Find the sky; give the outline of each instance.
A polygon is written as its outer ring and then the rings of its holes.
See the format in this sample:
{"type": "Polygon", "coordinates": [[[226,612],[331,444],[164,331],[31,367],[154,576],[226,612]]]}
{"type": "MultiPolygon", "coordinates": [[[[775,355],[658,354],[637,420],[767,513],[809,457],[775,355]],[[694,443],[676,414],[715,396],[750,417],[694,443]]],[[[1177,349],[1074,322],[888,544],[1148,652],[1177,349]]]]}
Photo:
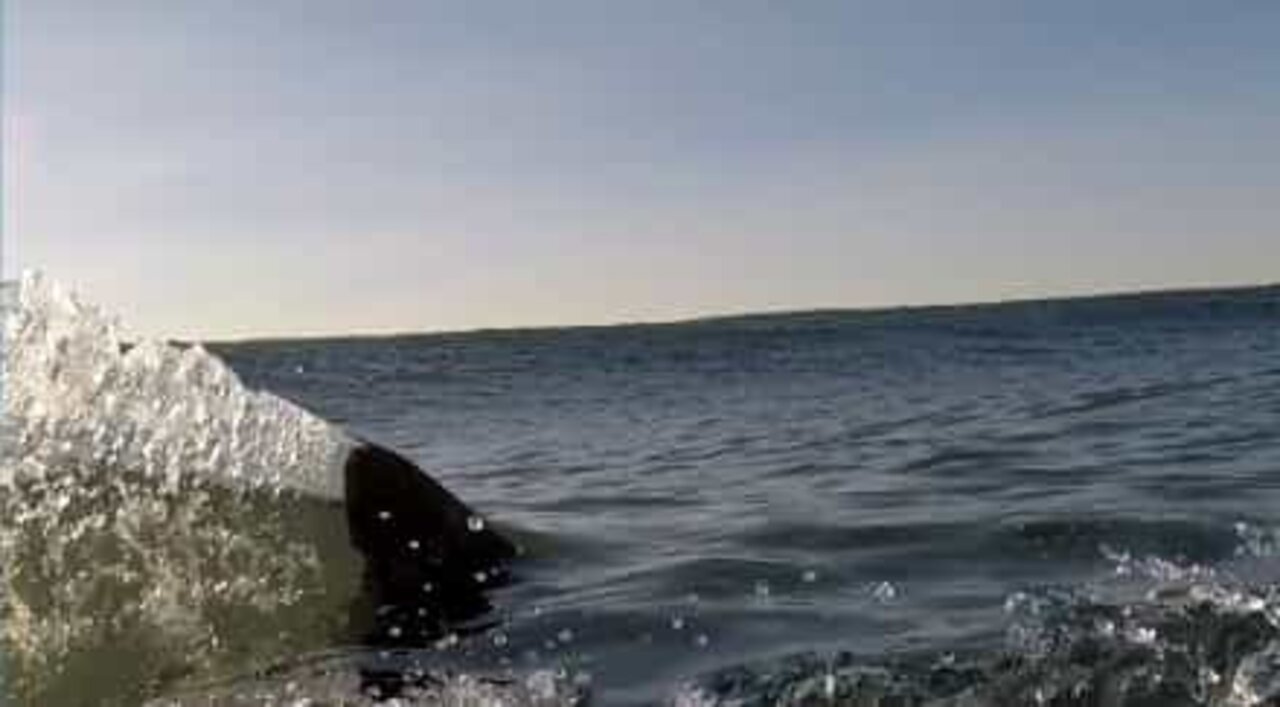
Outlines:
{"type": "Polygon", "coordinates": [[[924,304],[1280,281],[1280,3],[1270,0],[1034,0],[724,1],[476,0],[7,0],[4,9],[4,272],[37,267],[113,312],[142,335],[208,339],[624,322],[775,310],[924,304]]]}

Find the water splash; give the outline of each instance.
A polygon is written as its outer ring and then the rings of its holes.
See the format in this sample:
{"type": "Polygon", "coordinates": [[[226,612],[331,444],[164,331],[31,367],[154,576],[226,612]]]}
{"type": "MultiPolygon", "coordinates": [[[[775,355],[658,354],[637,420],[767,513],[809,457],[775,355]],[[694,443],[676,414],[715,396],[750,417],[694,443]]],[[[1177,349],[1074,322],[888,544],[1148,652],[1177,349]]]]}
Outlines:
{"type": "Polygon", "coordinates": [[[25,274],[4,320],[5,453],[0,464],[0,594],[0,645],[9,674],[3,687],[17,704],[132,704],[189,676],[242,670],[275,657],[339,641],[346,614],[357,591],[358,559],[349,548],[341,517],[339,468],[351,442],[343,432],[288,401],[246,388],[229,368],[198,345],[181,348],[150,340],[127,344],[114,320],[40,274],[25,274]]]}
{"type": "Polygon", "coordinates": [[[182,348],[147,339],[127,346],[114,320],[39,273],[26,273],[20,284],[17,304],[6,321],[7,412],[14,431],[10,458],[19,461],[0,481],[12,484],[16,474],[41,475],[70,463],[130,469],[173,489],[192,476],[270,491],[292,489],[320,497],[341,499],[340,466],[350,443],[345,434],[296,405],[268,393],[247,389],[227,366],[198,345],[182,348]]]}

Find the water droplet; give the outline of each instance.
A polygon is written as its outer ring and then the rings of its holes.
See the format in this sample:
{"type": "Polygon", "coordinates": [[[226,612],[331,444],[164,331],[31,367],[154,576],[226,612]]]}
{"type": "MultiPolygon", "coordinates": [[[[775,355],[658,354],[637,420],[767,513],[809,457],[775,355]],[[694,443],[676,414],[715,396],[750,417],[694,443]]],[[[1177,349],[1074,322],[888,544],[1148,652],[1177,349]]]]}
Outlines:
{"type": "Polygon", "coordinates": [[[388,628],[388,635],[394,639],[399,638],[402,634],[402,630],[400,626],[394,625],[388,628]]]}
{"type": "Polygon", "coordinates": [[[709,644],[709,637],[705,634],[699,634],[695,639],[696,645],[701,648],[706,648],[709,644]]]}
{"type": "Polygon", "coordinates": [[[392,512],[384,510],[377,513],[377,518],[382,521],[389,521],[392,517],[392,512]]]}
{"type": "Polygon", "coordinates": [[[571,629],[566,628],[561,630],[557,635],[557,639],[562,643],[566,644],[572,642],[574,638],[574,634],[571,629]]]}
{"type": "Polygon", "coordinates": [[[508,646],[508,638],[506,634],[498,630],[492,637],[492,642],[495,647],[502,648],[508,646]]]}
{"type": "Polygon", "coordinates": [[[1128,632],[1127,639],[1132,642],[1141,645],[1153,645],[1156,641],[1158,636],[1157,632],[1154,628],[1144,627],[1135,627],[1128,632]]]}
{"type": "Polygon", "coordinates": [[[426,582],[422,585],[422,589],[424,593],[431,593],[434,589],[434,584],[430,582],[426,582]]]}
{"type": "Polygon", "coordinates": [[[483,517],[473,515],[468,518],[467,523],[468,529],[472,532],[480,532],[484,530],[486,526],[483,517]]]}
{"type": "Polygon", "coordinates": [[[872,593],[875,599],[882,602],[887,602],[892,601],[898,597],[898,589],[892,583],[884,581],[875,586],[872,593]]]}
{"type": "Polygon", "coordinates": [[[811,584],[816,582],[818,578],[818,573],[814,570],[806,570],[802,576],[802,580],[804,583],[811,584]]]}
{"type": "Polygon", "coordinates": [[[476,582],[482,584],[486,583],[488,579],[488,575],[483,571],[477,571],[473,576],[476,582]]]}
{"type": "Polygon", "coordinates": [[[684,629],[686,624],[684,617],[674,617],[671,622],[671,627],[675,630],[680,631],[684,629]]]}
{"type": "Polygon", "coordinates": [[[408,548],[413,551],[416,551],[420,549],[420,543],[417,539],[413,539],[408,542],[408,548]]]}

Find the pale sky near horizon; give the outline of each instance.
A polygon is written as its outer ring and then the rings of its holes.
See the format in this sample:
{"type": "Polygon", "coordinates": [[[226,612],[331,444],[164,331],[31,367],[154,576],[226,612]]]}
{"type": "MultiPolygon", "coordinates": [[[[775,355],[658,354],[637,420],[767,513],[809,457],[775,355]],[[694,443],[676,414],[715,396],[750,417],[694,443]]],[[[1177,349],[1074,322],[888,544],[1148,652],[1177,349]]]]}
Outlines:
{"type": "Polygon", "coordinates": [[[134,331],[158,336],[212,338],[620,322],[766,310],[956,302],[1136,289],[1276,282],[1280,273],[1280,2],[1162,0],[787,2],[326,0],[116,0],[9,0],[4,7],[5,272],[36,266],[121,315],[134,331]]]}

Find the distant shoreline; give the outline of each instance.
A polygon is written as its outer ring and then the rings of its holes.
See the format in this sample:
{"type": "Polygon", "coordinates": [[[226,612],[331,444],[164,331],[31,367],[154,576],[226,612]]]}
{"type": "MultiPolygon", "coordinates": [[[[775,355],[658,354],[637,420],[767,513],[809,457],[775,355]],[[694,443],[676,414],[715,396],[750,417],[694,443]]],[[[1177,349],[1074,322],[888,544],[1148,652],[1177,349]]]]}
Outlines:
{"type": "Polygon", "coordinates": [[[1193,286],[1162,288],[1157,287],[1063,295],[1032,295],[1007,299],[875,306],[838,306],[797,309],[791,308],[751,312],[712,314],[684,318],[626,321],[597,324],[542,325],[434,330],[408,330],[377,332],[355,332],[344,334],[313,334],[254,336],[202,339],[169,339],[169,343],[180,345],[242,345],[288,343],[319,343],[339,341],[372,341],[396,339],[446,337],[490,334],[509,335],[540,332],[696,326],[701,324],[746,323],[790,318],[940,312],[965,309],[988,309],[1045,304],[1160,299],[1202,298],[1223,295],[1236,296],[1274,291],[1280,297],[1280,282],[1266,284],[1193,286]]]}

